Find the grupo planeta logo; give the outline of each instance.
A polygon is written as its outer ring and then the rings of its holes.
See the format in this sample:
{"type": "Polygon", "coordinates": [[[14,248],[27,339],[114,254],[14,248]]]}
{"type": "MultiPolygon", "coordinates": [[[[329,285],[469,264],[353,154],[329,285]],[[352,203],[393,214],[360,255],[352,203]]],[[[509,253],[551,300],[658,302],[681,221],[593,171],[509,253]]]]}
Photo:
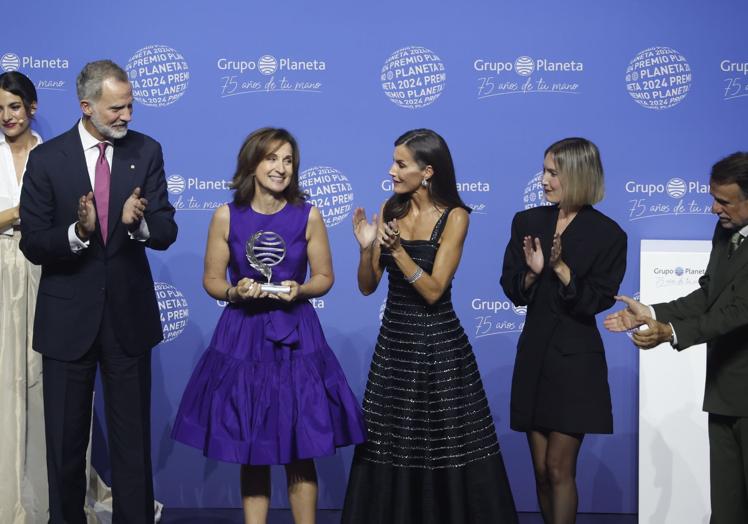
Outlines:
{"type": "Polygon", "coordinates": [[[584,64],[581,60],[571,59],[562,60],[522,55],[515,59],[477,58],[473,61],[473,70],[478,73],[478,83],[477,98],[482,99],[511,94],[580,94],[580,83],[584,70],[584,64]]]}
{"type": "Polygon", "coordinates": [[[196,176],[190,176],[186,177],[180,174],[171,174],[166,177],[168,193],[173,196],[171,203],[177,211],[214,211],[231,199],[230,194],[231,185],[229,180],[221,179],[206,179],[196,176]]]}
{"type": "Polygon", "coordinates": [[[350,213],[353,207],[353,201],[354,197],[352,187],[347,177],[341,172],[335,168],[327,166],[317,166],[304,170],[299,176],[299,185],[309,196],[309,202],[318,208],[327,227],[332,227],[342,222],[350,213]]]}
{"type": "Polygon", "coordinates": [[[397,50],[387,58],[381,70],[380,79],[383,90],[388,99],[400,107],[411,109],[419,109],[434,103],[444,90],[446,78],[445,66],[440,58],[432,50],[418,46],[409,46],[397,50]]]}
{"type": "Polygon", "coordinates": [[[163,45],[150,45],[138,50],[129,60],[125,68],[132,85],[133,97],[140,103],[146,106],[157,107],[164,107],[172,104],[184,95],[190,80],[190,74],[188,65],[181,53],[171,47],[163,45]]]}
{"type": "Polygon", "coordinates": [[[724,87],[722,96],[725,101],[748,97],[748,61],[744,60],[735,60],[725,59],[720,61],[719,65],[719,69],[723,74],[724,87]]]}
{"type": "Polygon", "coordinates": [[[666,266],[668,267],[657,266],[652,270],[655,286],[659,288],[674,286],[691,285],[696,286],[699,279],[705,274],[706,268],[700,268],[677,266],[666,266]]]}
{"type": "Polygon", "coordinates": [[[501,300],[494,298],[490,299],[478,298],[471,299],[471,309],[477,312],[475,329],[473,336],[478,338],[495,335],[521,332],[524,327],[525,319],[527,312],[526,306],[517,306],[507,299],[501,300]]]}
{"type": "Polygon", "coordinates": [[[183,176],[176,174],[167,177],[167,189],[170,194],[178,195],[183,193],[186,187],[186,182],[183,176]]]}
{"type": "Polygon", "coordinates": [[[672,177],[663,183],[652,180],[645,182],[630,180],[624,184],[624,191],[633,197],[628,202],[629,221],[665,216],[688,215],[710,215],[712,202],[709,193],[709,185],[696,180],[688,180],[678,177],[672,177]]]}
{"type": "Polygon", "coordinates": [[[65,91],[67,81],[64,76],[69,68],[69,59],[61,57],[43,57],[19,54],[12,52],[5,52],[0,57],[0,68],[5,72],[11,72],[21,70],[28,71],[31,78],[37,90],[65,91]]]}
{"type": "Polygon", "coordinates": [[[626,71],[626,88],[629,94],[638,104],[647,109],[660,110],[669,109],[680,103],[686,96],[690,89],[692,81],[692,74],[690,66],[685,57],[677,51],[668,47],[658,46],[646,49],[638,53],[630,62],[626,71]]]}
{"type": "MultiPolygon", "coordinates": [[[[489,180],[480,180],[478,181],[471,181],[457,182],[456,185],[457,190],[461,195],[465,203],[474,213],[481,214],[488,214],[487,194],[492,192],[491,183],[489,180]]],[[[394,186],[392,177],[384,178],[380,183],[380,187],[383,192],[392,193],[394,186]]]]}
{"type": "Polygon", "coordinates": [[[169,283],[161,282],[154,282],[154,288],[158,304],[163,334],[163,343],[167,343],[172,341],[178,337],[184,330],[188,322],[189,314],[189,309],[187,301],[182,292],[169,283]]]}
{"type": "Polygon", "coordinates": [[[0,59],[0,67],[6,72],[11,72],[16,71],[20,68],[21,61],[20,57],[14,53],[4,53],[0,59]]]}
{"type": "Polygon", "coordinates": [[[278,68],[278,61],[274,56],[270,55],[263,55],[258,61],[258,68],[262,75],[271,75],[277,72],[278,68]]]}
{"type": "Polygon", "coordinates": [[[221,72],[220,83],[220,98],[256,93],[291,92],[322,93],[327,69],[326,61],[316,57],[305,57],[275,56],[271,54],[264,54],[258,57],[254,56],[236,57],[219,57],[216,61],[216,67],[221,72]]]}

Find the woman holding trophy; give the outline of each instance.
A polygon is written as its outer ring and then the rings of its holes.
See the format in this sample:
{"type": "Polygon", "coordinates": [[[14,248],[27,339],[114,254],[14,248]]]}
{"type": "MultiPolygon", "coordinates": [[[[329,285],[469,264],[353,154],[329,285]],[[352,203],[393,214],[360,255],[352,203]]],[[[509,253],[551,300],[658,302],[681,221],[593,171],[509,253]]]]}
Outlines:
{"type": "Polygon", "coordinates": [[[389,172],[395,192],[369,222],[362,208],[355,209],[353,220],[354,234],[360,246],[358,287],[365,296],[375,291],[386,269],[389,275],[388,297],[370,369],[364,402],[369,441],[357,447],[350,476],[342,520],[345,524],[420,524],[517,523],[517,517],[492,418],[472,348],[451,303],[451,285],[461,257],[469,220],[469,210],[458,195],[452,157],[443,138],[429,129],[413,129],[395,141],[394,160],[389,172]]]}
{"type": "Polygon", "coordinates": [[[339,364],[324,337],[317,315],[308,299],[326,294],[333,284],[332,260],[325,225],[318,210],[306,202],[298,183],[299,151],[294,137],[284,129],[262,128],[249,135],[239,152],[236,172],[232,181],[233,201],[217,209],[210,224],[205,257],[203,285],[210,296],[227,302],[210,343],[186,387],[172,433],[174,439],[202,450],[206,457],[241,464],[241,485],[246,523],[266,522],[270,499],[269,465],[285,464],[291,508],[296,523],[314,523],[317,494],[316,473],[313,458],[334,454],[337,447],[360,443],[366,436],[361,412],[339,364]]]}

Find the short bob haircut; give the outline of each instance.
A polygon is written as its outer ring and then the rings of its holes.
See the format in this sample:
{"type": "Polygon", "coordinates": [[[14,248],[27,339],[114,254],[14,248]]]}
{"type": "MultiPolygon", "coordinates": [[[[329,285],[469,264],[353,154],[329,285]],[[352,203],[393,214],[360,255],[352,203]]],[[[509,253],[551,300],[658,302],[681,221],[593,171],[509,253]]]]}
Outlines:
{"type": "Polygon", "coordinates": [[[553,158],[563,187],[562,207],[579,207],[587,205],[592,205],[602,200],[604,196],[604,174],[599,152],[595,144],[585,138],[573,137],[560,140],[550,145],[546,150],[544,156],[550,154],[553,158]]]}
{"type": "Polygon", "coordinates": [[[710,177],[710,181],[718,185],[737,183],[742,191],[744,198],[748,199],[748,152],[736,152],[722,159],[713,165],[710,177]]]}
{"type": "Polygon", "coordinates": [[[0,74],[0,89],[8,92],[20,98],[27,114],[29,118],[34,118],[31,113],[32,105],[38,102],[37,92],[33,83],[28,77],[21,73],[16,71],[0,74]]]}
{"type": "Polygon", "coordinates": [[[76,80],[76,88],[79,101],[86,100],[90,102],[96,102],[100,99],[102,92],[102,85],[104,81],[110,78],[120,82],[129,83],[129,79],[126,72],[118,65],[110,60],[98,60],[86,64],[79,74],[76,80]]]}
{"type": "Polygon", "coordinates": [[[283,144],[288,143],[292,149],[292,176],[289,184],[282,194],[288,203],[298,205],[306,200],[306,194],[299,189],[298,173],[300,158],[299,148],[295,139],[286,129],[266,127],[254,131],[246,138],[241,147],[237,159],[237,167],[230,186],[234,191],[234,203],[239,206],[249,206],[255,194],[255,171],[257,167],[266,157],[279,149],[283,144]]]}

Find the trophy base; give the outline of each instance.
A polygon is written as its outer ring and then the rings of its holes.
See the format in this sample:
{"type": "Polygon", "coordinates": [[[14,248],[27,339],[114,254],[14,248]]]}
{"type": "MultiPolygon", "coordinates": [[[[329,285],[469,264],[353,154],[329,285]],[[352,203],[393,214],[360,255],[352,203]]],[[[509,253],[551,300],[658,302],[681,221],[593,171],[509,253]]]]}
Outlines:
{"type": "Polygon", "coordinates": [[[290,286],[268,283],[270,284],[261,284],[261,291],[272,294],[290,293],[290,286]]]}

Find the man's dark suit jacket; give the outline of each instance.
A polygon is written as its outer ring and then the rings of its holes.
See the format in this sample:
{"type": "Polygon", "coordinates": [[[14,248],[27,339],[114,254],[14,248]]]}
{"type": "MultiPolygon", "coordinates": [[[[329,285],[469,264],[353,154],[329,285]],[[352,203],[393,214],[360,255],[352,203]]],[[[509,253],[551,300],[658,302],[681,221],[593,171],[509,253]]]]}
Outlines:
{"type": "Polygon", "coordinates": [[[177,232],[173,209],[168,200],[161,147],[157,142],[145,135],[130,130],[123,139],[115,140],[111,170],[108,243],[104,246],[98,220],[88,248],[76,254],[71,251],[67,228],[76,221],[79,198],[92,190],[77,123],[71,130],[35,148],[29,157],[22,190],[20,209],[22,236],[20,248],[32,263],[43,265],[34,328],[33,348],[49,358],[65,361],[77,360],[91,347],[97,334],[106,305],[110,313],[115,336],[126,353],[136,357],[154,346],[162,339],[162,330],[152,277],[146,254],[146,247],[162,251],[175,241],[177,232]],[[144,216],[151,236],[146,242],[131,239],[121,219],[124,203],[136,186],[141,188],[141,196],[149,200],[144,216]]]}
{"type": "Polygon", "coordinates": [[[693,345],[707,342],[707,362],[706,385],[703,409],[709,413],[740,417],[748,417],[748,246],[745,241],[732,257],[728,258],[729,238],[734,231],[724,229],[718,223],[712,241],[712,249],[706,271],[699,281],[700,288],[687,295],[674,301],[653,305],[658,321],[671,322],[677,338],[677,349],[681,350],[693,345]]]}

